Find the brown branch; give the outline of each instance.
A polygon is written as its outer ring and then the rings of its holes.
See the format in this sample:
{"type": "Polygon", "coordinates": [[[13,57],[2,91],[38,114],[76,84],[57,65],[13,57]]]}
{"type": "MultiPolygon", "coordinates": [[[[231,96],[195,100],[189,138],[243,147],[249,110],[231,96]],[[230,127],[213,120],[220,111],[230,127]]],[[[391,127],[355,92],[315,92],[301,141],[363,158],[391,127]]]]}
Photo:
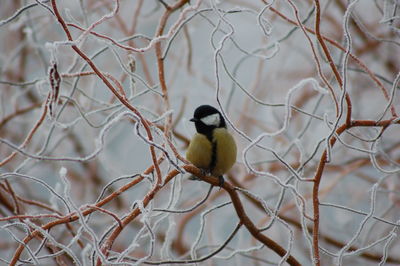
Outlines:
{"type": "MultiPolygon", "coordinates": [[[[165,77],[164,60],[162,57],[162,49],[161,42],[157,42],[155,45],[155,50],[157,59],[158,75],[162,92],[164,103],[165,111],[170,110],[170,103],[168,93],[168,89],[166,83],[165,77]]],[[[181,0],[172,6],[168,6],[165,11],[161,18],[156,31],[156,37],[162,36],[165,27],[168,19],[172,13],[176,10],[180,8],[188,2],[188,0],[181,0]]],[[[164,128],[165,137],[168,138],[169,133],[172,121],[172,115],[168,115],[165,123],[164,128]]]]}
{"type": "MultiPolygon", "coordinates": [[[[46,116],[48,108],[47,104],[50,98],[51,93],[50,95],[49,93],[46,99],[42,104],[43,106],[43,110],[41,115],[39,119],[35,124],[28,134],[23,142],[19,147],[21,149],[25,147],[31,140],[36,132],[39,128],[43,122],[46,116]]],[[[11,154],[0,162],[0,167],[3,166],[12,160],[18,153],[18,151],[13,151],[11,154]]]]}
{"type": "MultiPolygon", "coordinates": [[[[72,49],[84,59],[97,75],[111,91],[120,101],[123,104],[130,110],[139,117],[140,120],[144,127],[149,140],[149,141],[153,142],[153,137],[150,128],[149,123],[141,114],[138,110],[131,105],[125,97],[118,92],[101,72],[97,67],[76,45],[71,45],[72,49]]],[[[73,41],[72,37],[66,24],[59,12],[55,0],[51,0],[51,4],[58,21],[61,25],[69,41],[73,41]]],[[[161,184],[162,180],[161,171],[158,165],[154,146],[150,144],[150,151],[152,160],[155,167],[156,174],[157,178],[157,182],[153,185],[157,186],[161,184]]]]}
{"type": "Polygon", "coordinates": [[[25,108],[19,109],[18,109],[13,113],[4,117],[0,122],[0,131],[1,129],[1,128],[14,118],[24,114],[42,106],[42,102],[38,102],[33,104],[32,105],[25,108]]]}
{"type": "MultiPolygon", "coordinates": [[[[144,178],[142,175],[128,183],[124,185],[116,191],[115,191],[94,205],[95,207],[100,207],[108,203],[117,197],[121,194],[142,181],[144,178]]],[[[48,230],[58,225],[63,224],[68,224],[79,219],[79,215],[74,212],[64,216],[60,219],[50,222],[40,227],[44,230],[48,230]]],[[[24,245],[20,244],[16,250],[11,260],[10,265],[15,265],[18,261],[21,254],[24,249],[24,245]]],[[[35,237],[41,234],[39,230],[34,230],[22,240],[22,243],[26,244],[35,237]]],[[[82,216],[86,216],[98,210],[97,209],[89,207],[81,211],[82,216]]],[[[143,175],[147,175],[152,173],[156,167],[152,164],[149,168],[144,171],[143,175]]],[[[162,158],[156,163],[160,164],[163,160],[162,158]]]]}
{"type": "MultiPolygon", "coordinates": [[[[234,186],[227,182],[223,183],[222,188],[229,194],[238,217],[240,221],[247,229],[252,236],[272,250],[277,254],[283,258],[287,253],[285,249],[273,240],[260,232],[260,230],[258,229],[247,215],[244,208],[239,196],[234,186]]],[[[185,170],[198,177],[202,180],[210,184],[215,186],[219,186],[219,179],[215,177],[211,176],[206,176],[202,175],[199,169],[192,165],[185,165],[184,168],[185,170]]],[[[302,265],[290,254],[287,259],[287,263],[291,265],[302,265]]]]}
{"type": "MultiPolygon", "coordinates": [[[[343,90],[345,90],[342,78],[335,64],[327,46],[325,43],[324,39],[321,34],[320,30],[321,10],[319,0],[314,0],[315,5],[316,9],[315,20],[315,34],[322,48],[327,59],[336,79],[342,91],[343,90]]],[[[347,108],[346,123],[350,124],[351,120],[351,116],[352,106],[350,97],[348,93],[346,91],[345,98],[347,104],[347,108]]],[[[319,260],[317,260],[317,265],[319,265],[319,260]]]]}
{"type": "Polygon", "coordinates": [[[316,49],[313,42],[309,36],[308,35],[304,25],[302,23],[300,19],[298,14],[298,10],[296,6],[291,0],[287,0],[292,7],[293,10],[297,21],[297,25],[300,27],[309,43],[314,59],[318,73],[318,74],[324,83],[328,88],[331,94],[331,96],[335,104],[336,114],[337,118],[339,116],[340,110],[338,102],[333,88],[323,73],[320,61],[317,55],[316,49]]]}
{"type": "MultiPolygon", "coordinates": [[[[320,238],[327,243],[340,249],[345,246],[345,243],[337,240],[333,237],[324,234],[320,234],[320,238]]],[[[296,219],[283,214],[284,210],[282,210],[278,215],[279,218],[293,225],[299,229],[299,230],[303,230],[302,224],[296,219]]],[[[370,253],[365,251],[359,255],[364,258],[375,262],[379,262],[382,258],[382,254],[378,254],[370,253]]],[[[265,212],[265,210],[261,203],[254,198],[250,197],[248,194],[243,193],[243,196],[247,198],[250,202],[262,212],[265,212]]],[[[365,165],[365,161],[357,161],[351,168],[346,170],[340,175],[344,175],[364,165],[365,165]]],[[[231,176],[229,178],[234,186],[247,189],[239,183],[236,179],[231,176]]],[[[388,257],[386,262],[391,263],[395,263],[400,264],[400,259],[393,257],[388,257]]],[[[311,235],[314,228],[310,225],[307,225],[306,229],[311,235]]],[[[360,249],[355,246],[350,246],[348,251],[354,251],[360,249]]],[[[264,222],[268,221],[266,218],[264,222]]],[[[310,196],[304,198],[312,197],[310,196]]],[[[286,208],[287,211],[289,208],[286,208]]],[[[292,207],[290,206],[290,210],[292,207]]]]}
{"type": "MultiPolygon", "coordinates": [[[[358,57],[351,53],[349,53],[349,57],[365,71],[371,78],[380,89],[387,100],[389,101],[389,98],[384,95],[388,95],[388,94],[385,87],[384,87],[382,83],[376,76],[358,57]]],[[[276,14],[286,21],[294,25],[299,26],[300,26],[298,23],[290,19],[285,15],[276,9],[272,7],[268,8],[276,14]]],[[[323,35],[321,35],[322,39],[328,42],[335,47],[343,51],[344,52],[346,52],[346,49],[340,45],[340,44],[333,40],[323,35]]],[[[306,31],[312,33],[312,34],[316,34],[316,32],[312,29],[303,25],[306,31]]],[[[393,105],[391,107],[392,115],[393,117],[397,117],[397,115],[393,105]]],[[[266,3],[266,0],[261,0],[265,3],[266,3]]]]}
{"type": "MultiPolygon", "coordinates": [[[[314,214],[313,235],[314,257],[316,264],[320,264],[319,257],[319,245],[318,241],[319,233],[319,223],[320,219],[319,212],[319,187],[321,182],[322,176],[325,166],[327,162],[327,150],[325,149],[321,156],[314,178],[313,193],[313,208],[314,214]]],[[[372,121],[374,120],[356,120],[358,121],[353,121],[349,124],[346,123],[337,128],[335,132],[338,137],[344,132],[349,129],[353,127],[383,127],[385,130],[392,122],[392,120],[372,121]]],[[[337,136],[332,136],[329,142],[329,146],[333,147],[337,140],[337,136]]]]}

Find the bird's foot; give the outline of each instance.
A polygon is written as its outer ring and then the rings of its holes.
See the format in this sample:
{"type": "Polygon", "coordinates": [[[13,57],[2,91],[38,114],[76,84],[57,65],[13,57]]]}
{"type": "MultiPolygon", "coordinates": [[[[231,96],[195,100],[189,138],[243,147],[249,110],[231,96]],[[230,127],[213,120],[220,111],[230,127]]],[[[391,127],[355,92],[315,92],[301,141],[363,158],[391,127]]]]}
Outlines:
{"type": "MultiPolygon", "coordinates": [[[[200,170],[201,175],[205,176],[209,176],[211,174],[210,171],[207,170],[202,168],[199,168],[200,170]]],[[[189,180],[201,180],[200,178],[194,175],[191,175],[189,178],[189,180]]]]}
{"type": "Polygon", "coordinates": [[[218,181],[218,185],[221,189],[223,186],[225,181],[224,180],[223,176],[221,174],[219,177],[218,175],[218,179],[219,183],[218,181]]]}
{"type": "Polygon", "coordinates": [[[190,175],[188,179],[191,180],[200,180],[197,176],[193,175],[190,175]]]}
{"type": "Polygon", "coordinates": [[[205,176],[210,176],[211,174],[211,172],[210,171],[206,169],[200,168],[201,174],[205,176]]]}

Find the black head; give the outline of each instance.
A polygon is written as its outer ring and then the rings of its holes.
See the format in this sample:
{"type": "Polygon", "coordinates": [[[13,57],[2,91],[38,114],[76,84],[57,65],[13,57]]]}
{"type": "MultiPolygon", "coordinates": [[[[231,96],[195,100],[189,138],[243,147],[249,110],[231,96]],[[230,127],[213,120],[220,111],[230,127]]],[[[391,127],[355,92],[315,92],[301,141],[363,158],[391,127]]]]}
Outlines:
{"type": "Polygon", "coordinates": [[[197,132],[206,135],[207,137],[211,137],[213,129],[222,127],[226,128],[226,124],[224,119],[220,112],[215,108],[209,105],[202,105],[195,109],[194,116],[190,121],[194,122],[197,132]]]}

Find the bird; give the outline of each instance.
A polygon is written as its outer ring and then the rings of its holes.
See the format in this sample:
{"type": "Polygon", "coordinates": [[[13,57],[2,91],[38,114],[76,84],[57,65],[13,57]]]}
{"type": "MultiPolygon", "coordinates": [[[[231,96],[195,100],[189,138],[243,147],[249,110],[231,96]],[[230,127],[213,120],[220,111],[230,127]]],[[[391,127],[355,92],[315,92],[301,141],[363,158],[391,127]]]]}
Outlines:
{"type": "Polygon", "coordinates": [[[186,153],[186,159],[197,167],[201,169],[203,174],[211,175],[218,177],[220,188],[224,184],[223,174],[230,170],[236,161],[237,151],[236,143],[233,137],[228,131],[224,118],[217,109],[209,105],[201,105],[195,109],[193,117],[189,120],[194,123],[197,132],[192,138],[186,153]]]}

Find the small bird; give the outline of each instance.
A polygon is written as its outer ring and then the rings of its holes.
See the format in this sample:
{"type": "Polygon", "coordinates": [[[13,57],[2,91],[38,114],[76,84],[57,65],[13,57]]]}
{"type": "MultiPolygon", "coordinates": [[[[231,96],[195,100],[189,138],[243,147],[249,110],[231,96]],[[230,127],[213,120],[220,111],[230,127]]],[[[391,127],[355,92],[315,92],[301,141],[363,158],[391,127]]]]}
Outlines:
{"type": "Polygon", "coordinates": [[[228,171],[233,166],[236,161],[237,149],[235,141],[231,134],[227,131],[225,120],[219,111],[210,105],[201,105],[194,111],[194,117],[190,121],[195,123],[197,133],[193,137],[186,153],[186,158],[205,173],[210,174],[219,178],[219,185],[222,186],[224,181],[222,175],[228,171]]]}

